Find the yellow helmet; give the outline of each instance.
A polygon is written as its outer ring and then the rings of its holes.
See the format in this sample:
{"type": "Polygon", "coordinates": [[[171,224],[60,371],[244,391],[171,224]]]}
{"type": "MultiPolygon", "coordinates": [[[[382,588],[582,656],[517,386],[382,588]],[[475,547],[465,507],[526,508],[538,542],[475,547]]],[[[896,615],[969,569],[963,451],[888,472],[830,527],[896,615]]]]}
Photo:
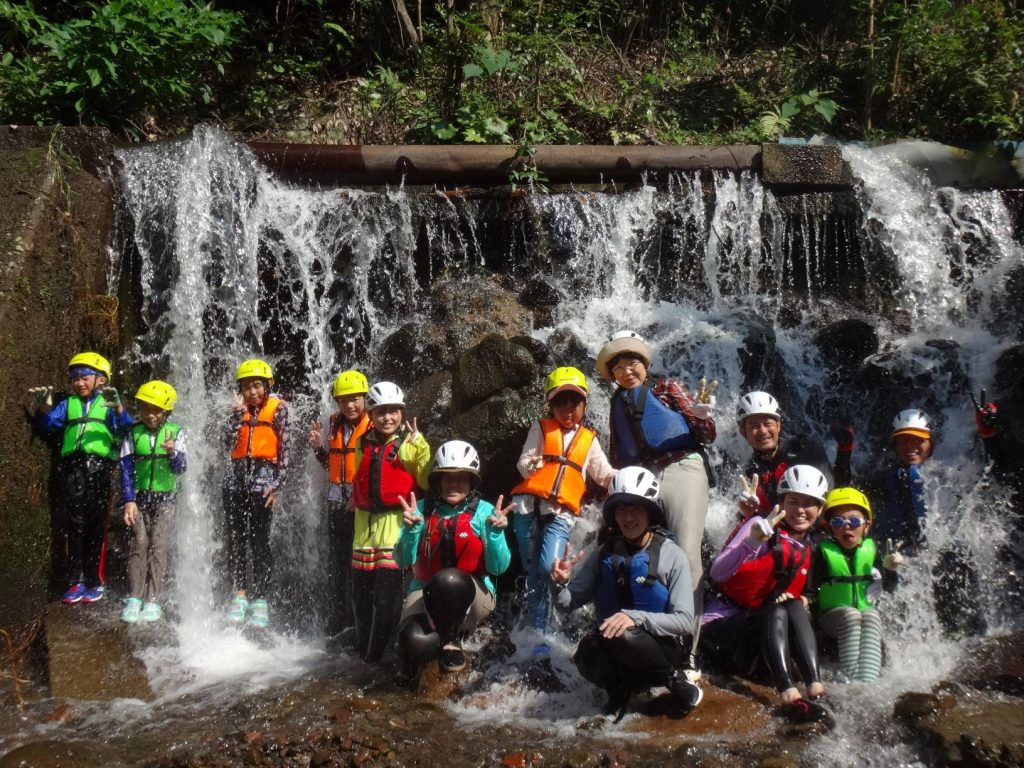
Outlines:
{"type": "Polygon", "coordinates": [[[833,490],[827,494],[823,508],[823,514],[826,519],[829,517],[829,510],[846,505],[853,505],[861,508],[864,512],[868,521],[872,522],[872,510],[868,499],[862,492],[855,488],[851,487],[840,487],[833,490]]]}
{"type": "Polygon", "coordinates": [[[240,364],[237,369],[235,375],[236,381],[240,381],[246,378],[262,378],[272,382],[273,380],[273,373],[270,364],[263,360],[259,359],[249,359],[240,364]]]}
{"type": "Polygon", "coordinates": [[[111,377],[111,366],[108,360],[95,352],[83,352],[72,357],[67,366],[69,369],[80,366],[89,367],[99,371],[109,380],[111,377]]]}
{"type": "Polygon", "coordinates": [[[367,394],[369,387],[367,378],[360,372],[356,370],[348,370],[339,374],[335,380],[333,386],[333,397],[340,397],[359,394],[367,394]]]}
{"type": "Polygon", "coordinates": [[[141,385],[134,396],[138,400],[153,405],[165,411],[172,411],[177,401],[177,393],[171,385],[161,380],[152,380],[141,385]]]}
{"type": "Polygon", "coordinates": [[[545,384],[545,400],[550,400],[562,391],[573,391],[586,398],[588,394],[588,385],[585,375],[575,367],[558,367],[547,376],[545,384]]]}

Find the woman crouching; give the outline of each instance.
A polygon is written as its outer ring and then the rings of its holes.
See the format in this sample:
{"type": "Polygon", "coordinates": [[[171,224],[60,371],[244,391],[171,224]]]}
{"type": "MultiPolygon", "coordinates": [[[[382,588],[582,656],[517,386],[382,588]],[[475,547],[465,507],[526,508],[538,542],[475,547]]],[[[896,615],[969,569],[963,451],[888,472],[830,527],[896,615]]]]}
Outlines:
{"type": "Polygon", "coordinates": [[[636,691],[657,686],[665,686],[686,715],[702,701],[702,690],[675,669],[687,659],[694,618],[689,564],[685,555],[665,529],[665,515],[659,501],[659,484],[652,473],[640,467],[625,467],[616,473],[603,508],[604,518],[613,535],[605,545],[595,547],[573,575],[572,570],[584,553],[572,557],[569,543],[563,557],[555,561],[551,571],[553,597],[557,608],[568,612],[593,601],[598,627],[581,641],[573,657],[581,676],[608,692],[608,714],[616,714],[616,722],[625,715],[630,697],[636,691]]]}

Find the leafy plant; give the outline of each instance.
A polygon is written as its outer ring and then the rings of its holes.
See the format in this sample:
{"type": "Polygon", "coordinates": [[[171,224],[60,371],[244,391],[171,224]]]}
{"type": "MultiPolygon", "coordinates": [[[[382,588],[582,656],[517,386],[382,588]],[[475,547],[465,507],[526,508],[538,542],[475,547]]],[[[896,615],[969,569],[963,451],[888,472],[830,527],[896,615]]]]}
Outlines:
{"type": "Polygon", "coordinates": [[[790,130],[812,128],[822,120],[827,124],[831,124],[839,108],[837,103],[815,88],[788,99],[779,106],[764,112],[757,123],[763,136],[768,139],[776,139],[790,130]],[[818,117],[814,118],[815,113],[818,117]]]}
{"type": "Polygon", "coordinates": [[[123,126],[143,113],[183,108],[198,101],[209,103],[214,96],[206,77],[213,72],[223,73],[241,16],[188,0],[114,0],[104,3],[83,3],[80,13],[60,22],[50,22],[30,2],[16,3],[0,0],[0,23],[7,27],[0,73],[0,108],[6,120],[38,122],[92,122],[123,126]]]}

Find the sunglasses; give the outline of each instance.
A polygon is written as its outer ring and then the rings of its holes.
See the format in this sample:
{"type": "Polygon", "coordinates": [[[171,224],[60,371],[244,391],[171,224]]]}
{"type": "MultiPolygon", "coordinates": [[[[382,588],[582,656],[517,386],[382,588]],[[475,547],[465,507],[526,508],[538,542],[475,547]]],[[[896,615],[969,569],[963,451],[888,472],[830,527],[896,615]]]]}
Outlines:
{"type": "Polygon", "coordinates": [[[832,528],[838,531],[846,527],[856,530],[866,523],[864,519],[857,517],[841,518],[843,517],[834,517],[829,522],[832,528]]]}

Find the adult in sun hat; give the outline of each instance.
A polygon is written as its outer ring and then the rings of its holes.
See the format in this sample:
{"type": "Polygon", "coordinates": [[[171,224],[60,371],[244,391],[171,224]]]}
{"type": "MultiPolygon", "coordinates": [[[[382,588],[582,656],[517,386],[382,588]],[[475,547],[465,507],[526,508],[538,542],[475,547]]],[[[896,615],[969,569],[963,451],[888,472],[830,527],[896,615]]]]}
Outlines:
{"type": "MultiPolygon", "coordinates": [[[[652,352],[644,339],[634,331],[624,330],[616,333],[601,349],[597,358],[597,369],[601,376],[617,385],[612,397],[610,413],[610,460],[614,467],[641,466],[651,471],[659,481],[668,528],[687,557],[694,594],[694,605],[699,616],[703,601],[703,573],[701,547],[708,507],[709,494],[714,478],[705,449],[717,436],[713,419],[714,397],[701,392],[696,395],[679,380],[651,374],[652,352]]],[[[688,661],[695,670],[695,659],[688,661]]]]}

